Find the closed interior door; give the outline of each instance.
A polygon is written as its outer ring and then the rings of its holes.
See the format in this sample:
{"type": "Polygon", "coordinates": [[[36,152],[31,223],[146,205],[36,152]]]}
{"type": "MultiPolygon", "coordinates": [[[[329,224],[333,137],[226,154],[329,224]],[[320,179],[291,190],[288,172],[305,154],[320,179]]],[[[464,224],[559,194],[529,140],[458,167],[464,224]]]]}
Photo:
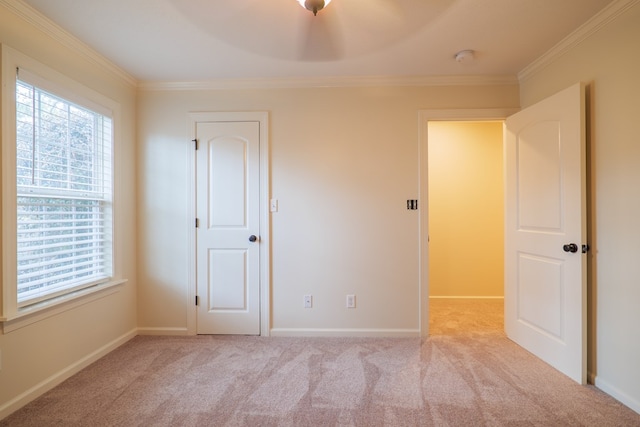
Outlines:
{"type": "Polygon", "coordinates": [[[197,334],[231,334],[260,335],[260,147],[260,123],[256,121],[241,122],[196,122],[196,139],[199,145],[196,157],[196,199],[197,229],[196,234],[197,328],[197,334]]]}
{"type": "Polygon", "coordinates": [[[584,86],[577,84],[506,119],[505,144],[506,166],[505,291],[505,329],[508,337],[579,383],[586,383],[586,255],[582,253],[582,244],[586,244],[586,201],[584,107],[584,86]]]}

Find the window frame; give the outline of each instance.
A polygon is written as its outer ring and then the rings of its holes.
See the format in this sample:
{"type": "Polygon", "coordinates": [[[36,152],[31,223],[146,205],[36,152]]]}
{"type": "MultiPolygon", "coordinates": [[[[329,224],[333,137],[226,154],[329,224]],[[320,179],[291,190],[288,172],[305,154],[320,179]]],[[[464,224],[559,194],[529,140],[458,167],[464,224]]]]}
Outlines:
{"type": "Polygon", "coordinates": [[[0,100],[2,104],[1,131],[1,186],[2,190],[1,207],[2,266],[1,271],[2,278],[0,322],[5,333],[22,327],[117,291],[122,284],[126,282],[120,275],[121,262],[118,255],[118,234],[117,191],[116,180],[118,165],[116,154],[118,143],[121,139],[119,130],[120,116],[120,107],[118,103],[6,45],[0,44],[2,71],[0,91],[0,100]],[[73,291],[26,306],[19,306],[17,291],[17,207],[16,152],[16,89],[18,69],[28,72],[32,84],[76,104],[86,107],[111,118],[112,122],[112,140],[111,155],[112,167],[111,180],[112,212],[111,225],[113,232],[111,243],[112,247],[112,273],[111,277],[89,287],[73,291]]]}

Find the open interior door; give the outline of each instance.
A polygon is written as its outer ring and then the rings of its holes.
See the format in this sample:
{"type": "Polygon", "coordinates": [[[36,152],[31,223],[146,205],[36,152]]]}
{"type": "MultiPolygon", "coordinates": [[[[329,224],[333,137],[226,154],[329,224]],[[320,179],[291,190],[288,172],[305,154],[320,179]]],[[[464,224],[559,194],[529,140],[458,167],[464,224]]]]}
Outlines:
{"type": "Polygon", "coordinates": [[[505,140],[506,206],[505,223],[505,331],[509,338],[579,383],[586,383],[586,254],[586,175],[585,104],[584,85],[577,84],[506,119],[505,140]]]}

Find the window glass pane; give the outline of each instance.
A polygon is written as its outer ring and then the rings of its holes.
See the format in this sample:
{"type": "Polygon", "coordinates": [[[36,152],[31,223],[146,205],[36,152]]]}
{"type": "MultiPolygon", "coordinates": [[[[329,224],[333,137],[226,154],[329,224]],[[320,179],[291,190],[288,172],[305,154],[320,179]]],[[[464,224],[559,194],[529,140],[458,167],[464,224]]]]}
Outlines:
{"type": "Polygon", "coordinates": [[[112,251],[111,234],[111,119],[46,92],[19,80],[16,88],[17,152],[17,240],[18,304],[22,306],[91,285],[107,278],[112,274],[110,261],[112,251]]]}

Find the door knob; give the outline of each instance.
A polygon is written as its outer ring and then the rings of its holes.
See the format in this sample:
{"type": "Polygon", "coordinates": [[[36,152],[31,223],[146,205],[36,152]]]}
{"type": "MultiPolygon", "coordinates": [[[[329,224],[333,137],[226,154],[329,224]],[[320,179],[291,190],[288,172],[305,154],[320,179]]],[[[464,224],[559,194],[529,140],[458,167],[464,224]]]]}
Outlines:
{"type": "Polygon", "coordinates": [[[252,242],[256,242],[257,240],[257,236],[253,235],[252,234],[249,238],[249,241],[252,242]]]}
{"type": "Polygon", "coordinates": [[[576,253],[578,250],[578,246],[574,243],[569,243],[571,244],[567,244],[563,245],[563,250],[566,252],[576,253]]]}

